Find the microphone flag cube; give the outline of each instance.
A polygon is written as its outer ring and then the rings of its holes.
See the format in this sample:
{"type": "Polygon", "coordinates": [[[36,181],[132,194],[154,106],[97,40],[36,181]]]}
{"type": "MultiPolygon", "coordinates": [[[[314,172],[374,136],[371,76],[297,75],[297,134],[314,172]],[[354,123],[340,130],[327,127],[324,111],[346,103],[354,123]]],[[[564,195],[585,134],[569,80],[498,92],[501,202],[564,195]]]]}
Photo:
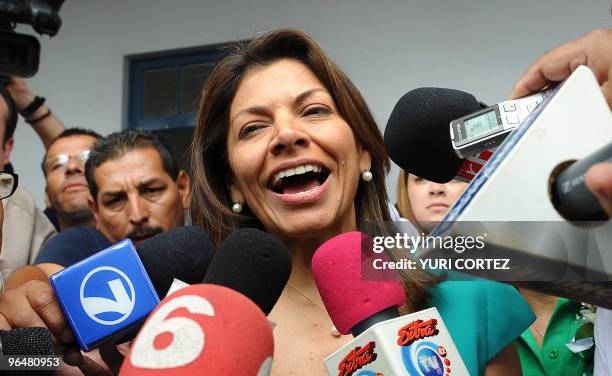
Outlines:
{"type": "Polygon", "coordinates": [[[67,321],[72,329],[81,348],[88,352],[104,342],[117,339],[137,329],[160,301],[131,240],[127,239],[114,245],[51,276],[50,281],[67,321]]]}
{"type": "Polygon", "coordinates": [[[350,342],[324,360],[329,375],[346,376],[419,375],[426,376],[470,376],[444,322],[436,308],[430,308],[373,325],[350,342]]]}

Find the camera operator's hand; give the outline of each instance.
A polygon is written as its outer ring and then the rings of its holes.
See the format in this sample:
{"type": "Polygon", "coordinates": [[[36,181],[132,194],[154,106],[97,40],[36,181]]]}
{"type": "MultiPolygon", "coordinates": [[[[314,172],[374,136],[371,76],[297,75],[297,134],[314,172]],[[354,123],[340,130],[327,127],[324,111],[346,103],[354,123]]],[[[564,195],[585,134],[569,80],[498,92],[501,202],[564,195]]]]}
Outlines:
{"type": "Polygon", "coordinates": [[[10,81],[6,86],[10,93],[14,101],[18,111],[20,111],[27,107],[34,99],[35,95],[28,86],[25,80],[21,78],[15,77],[10,77],[10,81]]]}
{"type": "Polygon", "coordinates": [[[522,97],[537,91],[551,83],[561,81],[566,78],[580,65],[586,65],[594,72],[609,105],[612,106],[612,30],[599,29],[595,30],[580,38],[560,46],[546,53],[539,58],[535,62],[515,85],[511,95],[511,99],[522,97]]]}
{"type": "MultiPolygon", "coordinates": [[[[65,127],[63,123],[54,115],[48,107],[42,104],[30,115],[24,120],[31,125],[47,149],[50,144],[58,135],[64,131],[65,127]]],[[[10,77],[10,81],[6,86],[14,101],[18,111],[21,111],[29,106],[33,102],[36,97],[35,93],[30,89],[24,79],[16,77],[10,77]]]]}

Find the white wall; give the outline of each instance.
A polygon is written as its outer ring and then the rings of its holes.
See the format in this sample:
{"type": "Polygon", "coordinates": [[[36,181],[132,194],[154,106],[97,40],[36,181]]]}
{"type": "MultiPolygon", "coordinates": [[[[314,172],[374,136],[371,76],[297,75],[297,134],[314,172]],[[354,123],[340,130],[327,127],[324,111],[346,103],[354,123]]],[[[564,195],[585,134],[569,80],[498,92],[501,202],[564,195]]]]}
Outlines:
{"type": "MultiPolygon", "coordinates": [[[[301,28],[313,36],[354,81],[367,100],[382,129],[395,103],[403,93],[420,86],[441,86],[469,91],[488,104],[505,99],[515,81],[538,55],[555,46],[584,34],[594,28],[611,26],[610,1],[598,0],[520,0],[508,1],[486,0],[402,0],[388,1],[342,0],[331,1],[317,0],[233,0],[211,1],[183,0],[67,0],[60,13],[64,23],[58,35],[50,41],[46,36],[42,43],[40,72],[29,82],[38,94],[46,97],[51,108],[67,125],[91,128],[105,134],[125,127],[124,55],[225,42],[253,37],[255,33],[279,27],[301,28]]],[[[16,148],[12,157],[22,185],[30,190],[39,204],[43,206],[44,182],[39,166],[43,153],[42,145],[28,125],[20,121],[16,135],[16,148]]],[[[388,184],[394,195],[394,180],[388,184]]],[[[28,27],[20,27],[21,31],[32,32],[28,27]]]]}

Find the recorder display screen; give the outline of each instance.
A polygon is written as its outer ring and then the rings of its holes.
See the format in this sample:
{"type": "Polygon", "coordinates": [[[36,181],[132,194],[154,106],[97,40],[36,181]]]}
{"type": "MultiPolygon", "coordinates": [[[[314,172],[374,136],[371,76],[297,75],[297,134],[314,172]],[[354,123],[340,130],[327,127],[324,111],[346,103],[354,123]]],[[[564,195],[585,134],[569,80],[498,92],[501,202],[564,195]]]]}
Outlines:
{"type": "Polygon", "coordinates": [[[497,117],[495,109],[490,110],[475,117],[464,120],[464,126],[466,139],[471,140],[476,139],[483,135],[491,133],[495,131],[503,129],[503,124],[499,123],[497,117]]]}

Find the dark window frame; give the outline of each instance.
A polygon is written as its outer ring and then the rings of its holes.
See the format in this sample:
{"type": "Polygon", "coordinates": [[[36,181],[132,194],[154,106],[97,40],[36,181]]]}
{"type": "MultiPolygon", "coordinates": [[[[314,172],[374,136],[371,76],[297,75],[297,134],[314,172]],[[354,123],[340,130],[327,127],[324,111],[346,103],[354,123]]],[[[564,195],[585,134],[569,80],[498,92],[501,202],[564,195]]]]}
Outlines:
{"type": "Polygon", "coordinates": [[[151,131],[163,129],[175,129],[189,127],[193,127],[196,112],[183,112],[181,108],[183,91],[182,85],[183,71],[182,67],[199,63],[205,64],[216,63],[229,53],[227,47],[240,43],[244,43],[249,41],[238,41],[183,49],[162,51],[150,53],[126,56],[128,68],[128,84],[127,127],[151,131]],[[176,81],[176,104],[177,113],[172,115],[149,118],[143,117],[144,103],[144,78],[146,70],[173,67],[177,70],[176,81]]]}

